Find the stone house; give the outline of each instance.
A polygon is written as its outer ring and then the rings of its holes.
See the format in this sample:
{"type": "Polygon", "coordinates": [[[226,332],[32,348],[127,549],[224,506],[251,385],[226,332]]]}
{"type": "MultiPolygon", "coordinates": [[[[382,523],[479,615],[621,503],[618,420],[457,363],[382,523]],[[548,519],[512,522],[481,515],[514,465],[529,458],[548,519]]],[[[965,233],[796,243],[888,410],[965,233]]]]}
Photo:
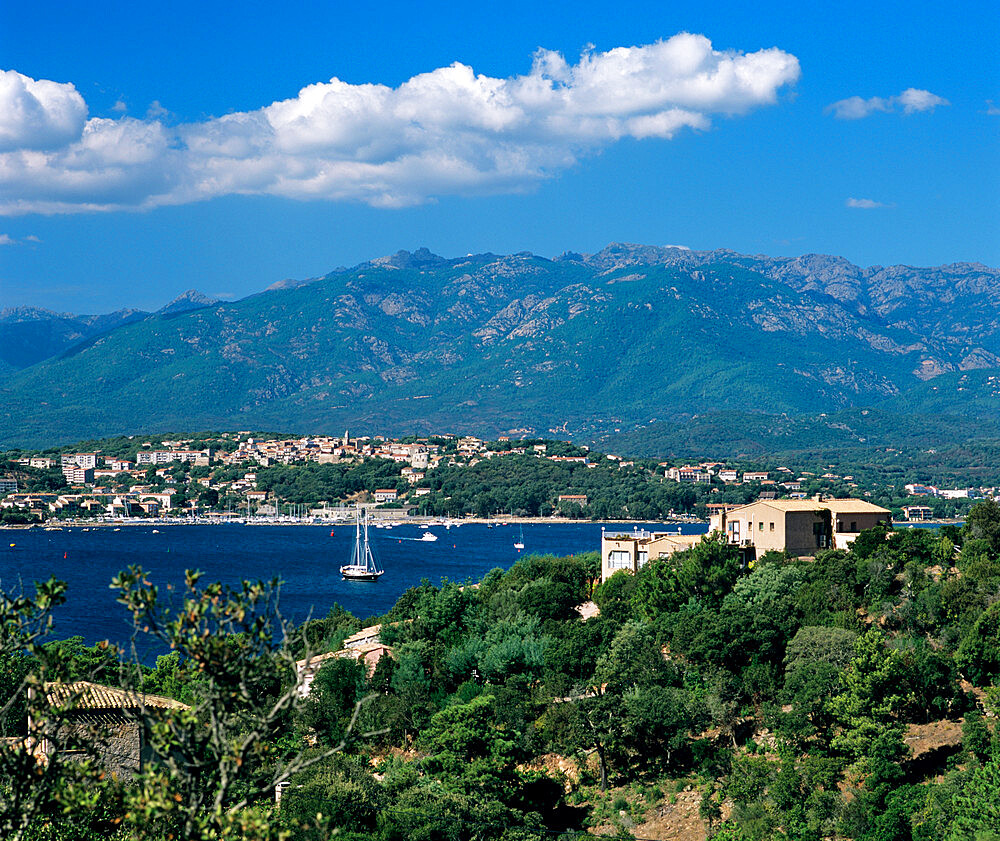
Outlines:
{"type": "MultiPolygon", "coordinates": [[[[51,708],[60,708],[58,736],[40,741],[38,751],[39,759],[43,762],[58,749],[57,745],[64,737],[70,745],[77,741],[93,746],[106,772],[120,779],[127,780],[140,773],[155,756],[148,738],[151,721],[166,711],[187,709],[187,705],[170,698],[109,687],[86,681],[46,683],[44,688],[47,705],[51,708]]],[[[62,751],[84,755],[84,751],[70,747],[62,751]]],[[[29,734],[34,731],[33,723],[29,721],[29,734]]]]}

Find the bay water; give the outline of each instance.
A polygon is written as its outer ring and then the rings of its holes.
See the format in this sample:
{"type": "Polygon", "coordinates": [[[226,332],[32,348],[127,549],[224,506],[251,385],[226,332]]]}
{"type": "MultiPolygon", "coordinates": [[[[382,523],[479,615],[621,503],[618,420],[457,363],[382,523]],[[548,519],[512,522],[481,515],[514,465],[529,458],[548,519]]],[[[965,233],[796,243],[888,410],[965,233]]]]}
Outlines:
{"type": "Polygon", "coordinates": [[[54,639],[81,635],[88,645],[104,639],[125,644],[132,633],[131,620],[109,586],[113,576],[130,565],[140,565],[165,596],[167,583],[173,585],[173,599],[183,588],[185,569],[199,569],[204,575],[202,582],[217,581],[236,586],[241,580],[281,579],[280,610],[286,618],[296,622],[324,616],[336,602],[361,619],[386,613],[404,591],[427,578],[431,583],[477,581],[493,567],[509,568],[518,558],[533,554],[566,555],[600,549],[601,528],[617,533],[642,529],[690,534],[706,532],[707,524],[545,522],[488,526],[482,523],[466,523],[448,528],[436,525],[424,530],[413,523],[369,530],[374,551],[385,572],[378,582],[344,581],[338,567],[349,562],[354,540],[354,525],[139,525],[10,530],[0,532],[0,588],[8,593],[53,575],[69,584],[67,603],[55,611],[54,639]],[[439,538],[433,542],[419,539],[428,532],[439,538]],[[513,547],[523,532],[524,550],[513,547]]]}

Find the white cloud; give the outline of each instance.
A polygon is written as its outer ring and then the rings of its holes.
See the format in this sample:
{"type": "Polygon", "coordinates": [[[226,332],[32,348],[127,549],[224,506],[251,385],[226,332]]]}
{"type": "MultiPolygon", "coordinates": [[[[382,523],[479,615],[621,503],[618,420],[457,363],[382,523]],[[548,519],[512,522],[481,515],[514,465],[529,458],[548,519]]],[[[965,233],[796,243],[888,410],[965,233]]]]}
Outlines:
{"type": "Polygon", "coordinates": [[[0,72],[0,153],[12,150],[39,150],[58,149],[80,138],[87,115],[87,107],[82,97],[72,84],[33,79],[11,70],[0,72]]]}
{"type": "Polygon", "coordinates": [[[859,119],[867,116],[877,111],[890,111],[892,99],[887,99],[879,97],[873,97],[869,99],[864,99],[859,96],[853,96],[831,104],[825,110],[826,114],[832,112],[837,119],[859,119]]]}
{"type": "Polygon", "coordinates": [[[950,105],[949,101],[928,91],[909,87],[897,96],[885,98],[881,97],[863,98],[859,96],[854,96],[832,103],[824,109],[825,113],[832,113],[838,119],[860,119],[876,112],[892,112],[901,109],[906,115],[920,111],[932,110],[936,107],[950,105]]]}
{"type": "Polygon", "coordinates": [[[49,213],[150,207],[194,201],[229,194],[267,194],[302,199],[351,200],[389,208],[420,203],[441,195],[520,191],[625,137],[670,139],[682,129],[708,130],[715,115],[736,116],[777,101],[779,89],[799,79],[799,61],[776,47],[748,54],[715,50],[705,36],[682,33],[651,45],[585,52],[575,65],[550,50],[538,50],[528,74],[503,78],[484,77],[460,62],[417,75],[395,88],[377,84],[350,84],[337,79],[304,87],[297,96],[256,110],[174,127],[164,124],[161,107],[151,108],[146,118],[89,119],[53,149],[18,144],[0,157],[0,191],[11,198],[0,200],[0,213],[49,213]]]}
{"type": "Polygon", "coordinates": [[[865,209],[888,208],[896,206],[891,203],[884,203],[868,198],[852,198],[847,199],[845,203],[846,207],[850,208],[865,209]]]}
{"type": "Polygon", "coordinates": [[[353,85],[336,79],[303,88],[297,96],[254,111],[239,112],[203,122],[167,128],[156,108],[142,121],[127,117],[88,120],[55,149],[18,144],[0,158],[0,213],[51,213],[146,207],[187,202],[235,193],[277,195],[300,199],[354,200],[388,208],[416,204],[440,195],[518,191],[552,175],[624,137],[669,139],[684,129],[706,130],[715,115],[733,116],[776,102],[779,89],[799,79],[797,58],[776,48],[749,54],[715,50],[704,36],[683,33],[651,45],[584,53],[574,66],[552,51],[538,50],[529,74],[501,79],[476,74],[470,67],[457,63],[417,75],[395,88],[374,84],[353,85]]]}
{"type": "Polygon", "coordinates": [[[20,239],[12,237],[9,234],[3,233],[0,236],[0,246],[19,245],[28,243],[35,244],[41,243],[41,239],[35,235],[27,235],[20,239]]]}
{"type": "Polygon", "coordinates": [[[928,91],[914,88],[907,88],[896,99],[902,106],[905,114],[911,113],[932,110],[936,107],[950,105],[949,101],[928,91]]]}
{"type": "MultiPolygon", "coordinates": [[[[169,110],[164,107],[158,100],[154,100],[147,109],[146,117],[153,120],[160,119],[170,116],[169,110]]],[[[124,105],[120,100],[116,105],[124,105]]]]}
{"type": "Polygon", "coordinates": [[[1000,106],[996,105],[993,100],[986,100],[987,107],[985,113],[988,115],[995,116],[1000,115],[1000,106]]]}

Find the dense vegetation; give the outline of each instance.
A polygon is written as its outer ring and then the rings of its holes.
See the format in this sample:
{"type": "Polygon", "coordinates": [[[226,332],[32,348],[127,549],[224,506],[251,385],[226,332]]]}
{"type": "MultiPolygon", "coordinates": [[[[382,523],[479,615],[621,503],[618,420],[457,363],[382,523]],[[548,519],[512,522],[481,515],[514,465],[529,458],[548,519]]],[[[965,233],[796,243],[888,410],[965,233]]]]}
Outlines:
{"type": "Polygon", "coordinates": [[[91,679],[170,695],[192,706],[153,729],[161,760],[131,783],[105,777],[89,762],[52,763],[23,778],[24,757],[15,744],[0,750],[0,823],[9,837],[37,839],[198,838],[385,839],[569,839],[590,831],[642,836],[643,821],[672,811],[679,798],[696,797],[700,816],[717,838],[884,841],[970,840],[995,838],[1000,797],[1000,739],[993,722],[1000,700],[1000,504],[978,503],[961,529],[863,532],[850,551],[824,551],[806,563],[770,553],[748,570],[726,543],[713,539],[631,574],[619,573],[594,590],[597,556],[527,558],[473,586],[423,584],[408,591],[382,620],[381,639],[393,649],[370,674],[355,660],[332,658],[319,670],[307,701],[295,701],[293,660],[309,651],[335,650],[362,622],[338,608],[284,635],[273,623],[273,589],[260,584],[229,590],[189,576],[184,604],[171,614],[139,570],[127,570],[113,583],[136,623],[172,649],[151,668],[124,666],[113,648],[42,642],[48,608],[64,596],[57,582],[40,585],[37,596],[2,600],[4,731],[21,734],[34,697],[24,691],[44,679],[91,679]],[[584,621],[575,609],[592,594],[601,614],[584,621]],[[289,778],[280,809],[273,808],[273,786],[289,778]],[[929,749],[918,737],[928,732],[940,735],[929,749]]]}

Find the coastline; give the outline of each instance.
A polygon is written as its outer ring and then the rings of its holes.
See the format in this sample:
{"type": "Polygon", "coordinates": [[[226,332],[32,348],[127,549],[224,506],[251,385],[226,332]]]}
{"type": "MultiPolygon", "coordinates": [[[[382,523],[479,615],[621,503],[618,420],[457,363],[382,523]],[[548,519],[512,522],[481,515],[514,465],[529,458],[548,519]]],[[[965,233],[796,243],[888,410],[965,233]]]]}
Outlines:
{"type": "MultiPolygon", "coordinates": [[[[50,521],[26,524],[0,524],[0,530],[54,530],[76,528],[109,528],[152,526],[230,525],[279,526],[335,526],[353,525],[354,517],[332,518],[228,518],[211,519],[178,517],[174,518],[139,519],[50,521]]],[[[637,524],[661,523],[667,525],[707,524],[709,519],[693,517],[674,517],[651,521],[647,519],[622,519],[598,520],[557,517],[520,517],[512,516],[501,519],[491,518],[467,518],[413,517],[402,519],[394,519],[387,517],[375,517],[371,524],[380,528],[411,525],[455,528],[469,524],[502,527],[519,524],[637,524]]]]}
{"type": "MultiPolygon", "coordinates": [[[[178,517],[174,518],[142,519],[50,521],[26,524],[0,524],[0,531],[82,529],[134,527],[211,526],[228,525],[277,526],[342,526],[354,524],[353,518],[250,518],[221,518],[215,519],[178,517]]],[[[376,517],[371,524],[378,529],[409,525],[442,527],[448,529],[470,524],[503,527],[519,524],[647,524],[654,522],[666,525],[707,525],[710,520],[693,516],[666,518],[654,521],[625,519],[597,520],[556,517],[512,517],[502,519],[484,518],[443,519],[434,517],[417,517],[402,519],[391,519],[387,517],[376,517]]],[[[945,525],[962,525],[965,521],[959,518],[928,520],[902,520],[893,522],[893,528],[924,527],[939,527],[945,525]]]]}

